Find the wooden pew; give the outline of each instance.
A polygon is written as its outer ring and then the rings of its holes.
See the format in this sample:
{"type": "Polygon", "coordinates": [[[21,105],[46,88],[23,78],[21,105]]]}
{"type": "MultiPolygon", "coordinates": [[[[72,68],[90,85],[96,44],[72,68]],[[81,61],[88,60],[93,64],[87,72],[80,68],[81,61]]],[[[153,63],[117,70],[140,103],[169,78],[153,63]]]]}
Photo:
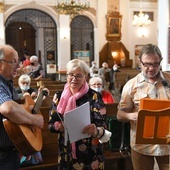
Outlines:
{"type": "MultiPolygon", "coordinates": [[[[105,159],[104,166],[104,170],[113,170],[111,169],[118,170],[133,170],[131,159],[131,157],[125,152],[123,152],[124,158],[122,155],[119,151],[113,151],[109,150],[109,147],[108,149],[107,144],[104,144],[104,148],[103,146],[105,159]]],[[[116,116],[117,112],[118,103],[115,103],[111,104],[106,104],[106,114],[108,117],[112,116],[116,116]]]]}
{"type": "Polygon", "coordinates": [[[39,170],[37,169],[46,170],[56,170],[58,165],[58,138],[57,134],[53,133],[51,133],[48,129],[49,111],[49,107],[47,106],[45,107],[41,107],[40,111],[44,117],[45,125],[44,123],[44,128],[42,130],[43,146],[41,151],[43,160],[43,163],[42,163],[38,165],[33,166],[25,167],[20,168],[20,170],[39,170]]]}
{"type": "MultiPolygon", "coordinates": [[[[47,78],[43,78],[43,79],[36,81],[38,80],[31,80],[31,85],[36,86],[38,81],[42,81],[45,85],[48,84],[46,85],[55,84],[66,84],[64,82],[56,81],[58,80],[55,81],[47,78]]],[[[18,86],[18,78],[20,77],[17,77],[13,80],[14,86],[18,86]]]]}

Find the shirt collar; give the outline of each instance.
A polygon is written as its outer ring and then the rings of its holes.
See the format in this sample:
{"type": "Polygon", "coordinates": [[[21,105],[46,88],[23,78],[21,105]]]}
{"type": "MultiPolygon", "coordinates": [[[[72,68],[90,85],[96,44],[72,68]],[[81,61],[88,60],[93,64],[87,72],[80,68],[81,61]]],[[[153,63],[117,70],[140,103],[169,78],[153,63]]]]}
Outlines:
{"type": "MultiPolygon", "coordinates": [[[[140,75],[138,81],[139,79],[139,83],[141,83],[145,81],[147,81],[147,79],[144,74],[142,70],[140,74],[141,76],[140,75]]],[[[160,70],[158,73],[159,80],[158,78],[158,82],[160,79],[163,80],[165,79],[164,76],[160,70]]]]}
{"type": "Polygon", "coordinates": [[[13,85],[13,81],[11,80],[6,79],[4,76],[0,75],[1,80],[8,85],[13,85]]]}

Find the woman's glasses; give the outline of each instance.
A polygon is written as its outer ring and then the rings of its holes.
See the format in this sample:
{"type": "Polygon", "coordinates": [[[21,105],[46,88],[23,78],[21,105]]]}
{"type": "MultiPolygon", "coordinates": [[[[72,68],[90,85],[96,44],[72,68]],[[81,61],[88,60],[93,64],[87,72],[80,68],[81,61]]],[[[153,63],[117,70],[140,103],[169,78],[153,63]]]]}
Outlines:
{"type": "Polygon", "coordinates": [[[77,75],[71,74],[67,74],[67,78],[72,79],[74,78],[78,80],[83,80],[81,79],[85,76],[83,75],[77,75]]]}

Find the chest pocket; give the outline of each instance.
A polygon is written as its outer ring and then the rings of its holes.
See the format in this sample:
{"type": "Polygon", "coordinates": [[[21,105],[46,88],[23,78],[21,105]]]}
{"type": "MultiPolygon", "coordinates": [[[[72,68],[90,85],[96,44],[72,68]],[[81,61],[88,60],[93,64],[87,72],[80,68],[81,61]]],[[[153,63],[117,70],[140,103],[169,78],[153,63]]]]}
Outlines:
{"type": "Polygon", "coordinates": [[[139,104],[140,100],[140,99],[147,98],[153,98],[151,99],[157,98],[158,94],[158,92],[154,84],[144,83],[146,82],[138,84],[138,88],[137,86],[135,93],[134,91],[134,102],[139,104]]]}

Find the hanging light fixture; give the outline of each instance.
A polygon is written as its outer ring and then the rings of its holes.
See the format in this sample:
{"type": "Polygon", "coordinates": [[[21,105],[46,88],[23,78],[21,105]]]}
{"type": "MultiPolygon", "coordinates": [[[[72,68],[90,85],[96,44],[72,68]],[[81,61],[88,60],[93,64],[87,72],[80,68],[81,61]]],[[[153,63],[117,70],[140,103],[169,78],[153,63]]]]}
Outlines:
{"type": "Polygon", "coordinates": [[[90,9],[90,3],[86,0],[57,0],[57,2],[55,6],[56,9],[58,13],[63,14],[69,15],[73,18],[74,16],[79,15],[80,12],[86,10],[90,9]]]}
{"type": "Polygon", "coordinates": [[[132,26],[133,24],[133,26],[137,26],[141,27],[150,25],[151,21],[149,18],[149,15],[148,14],[144,14],[142,11],[142,0],[141,0],[140,11],[139,13],[133,16],[132,26]]]}
{"type": "Polygon", "coordinates": [[[140,26],[141,27],[150,25],[151,21],[149,18],[149,15],[148,14],[144,14],[141,10],[138,15],[134,15],[132,23],[133,26],[140,26]]]}

